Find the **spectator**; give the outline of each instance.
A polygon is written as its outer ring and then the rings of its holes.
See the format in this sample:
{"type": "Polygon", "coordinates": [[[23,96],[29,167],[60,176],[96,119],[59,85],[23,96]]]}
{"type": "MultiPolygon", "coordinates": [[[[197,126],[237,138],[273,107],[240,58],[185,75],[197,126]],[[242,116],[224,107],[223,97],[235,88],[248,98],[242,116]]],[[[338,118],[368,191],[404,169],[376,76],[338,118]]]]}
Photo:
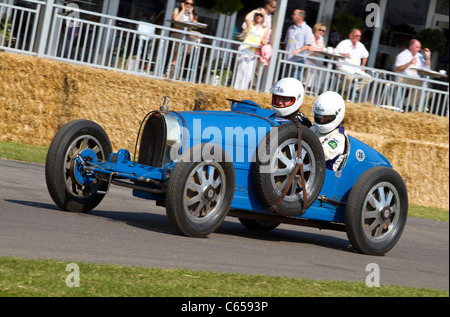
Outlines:
{"type": "MultiPolygon", "coordinates": [[[[428,48],[424,48],[423,53],[424,51],[425,59],[420,52],[421,48],[421,43],[417,39],[413,39],[408,42],[407,48],[397,55],[395,62],[395,72],[407,75],[415,78],[413,78],[396,76],[396,81],[401,83],[408,84],[421,87],[423,83],[420,78],[415,68],[429,68],[431,63],[431,52],[428,48]]],[[[403,107],[408,108],[407,101],[409,99],[413,100],[411,104],[418,103],[421,98],[422,94],[421,90],[411,88],[413,89],[407,89],[410,98],[405,98],[403,107]],[[412,94],[412,90],[416,90],[415,94],[412,94]]]]}
{"type": "MultiPolygon", "coordinates": [[[[263,8],[266,14],[264,20],[264,26],[268,28],[269,28],[269,32],[268,36],[269,40],[270,38],[272,27],[272,21],[273,13],[275,10],[277,5],[277,1],[275,0],[265,0],[263,8]]],[[[250,11],[245,18],[245,20],[242,25],[242,28],[244,31],[247,27],[247,20],[253,21],[253,17],[254,11],[250,11]]]]}
{"type": "Polygon", "coordinates": [[[247,23],[246,36],[243,42],[238,49],[241,53],[237,59],[237,70],[235,78],[234,88],[242,90],[246,90],[250,88],[251,81],[255,72],[256,58],[254,55],[257,49],[254,45],[262,46],[268,43],[268,38],[269,28],[264,26],[264,20],[265,12],[263,8],[255,9],[248,15],[247,23]],[[252,21],[249,17],[253,17],[252,21]]]}
{"type": "MultiPolygon", "coordinates": [[[[289,52],[284,59],[300,63],[304,63],[304,56],[306,52],[309,48],[312,43],[313,37],[313,33],[311,28],[306,24],[305,19],[306,14],[304,10],[296,9],[292,13],[291,17],[294,24],[289,27],[286,33],[285,40],[285,50],[289,52]]],[[[296,78],[300,80],[300,75],[301,67],[297,68],[296,78]]]]}
{"type": "MultiPolygon", "coordinates": [[[[323,36],[326,31],[326,26],[321,23],[316,23],[313,27],[313,40],[308,52],[307,55],[312,56],[318,56],[317,52],[322,51],[325,47],[323,36]]],[[[325,72],[317,69],[309,69],[305,83],[306,87],[309,90],[315,88],[319,90],[324,80],[325,72]]],[[[307,65],[311,65],[323,67],[324,66],[323,62],[307,58],[305,62],[307,65]]]]}
{"type": "MultiPolygon", "coordinates": [[[[275,0],[265,0],[263,8],[265,12],[264,25],[266,27],[269,29],[268,36],[267,34],[268,43],[270,43],[270,39],[272,28],[272,21],[273,13],[275,10],[277,5],[277,1],[275,0]]],[[[252,21],[253,17],[254,11],[252,11],[247,14],[243,23],[242,24],[242,28],[244,31],[247,27],[247,22],[245,21],[249,20],[252,21]]],[[[254,87],[256,84],[256,80],[258,76],[259,68],[259,62],[258,60],[256,66],[255,64],[254,81],[254,87]]]]}
{"type": "MultiPolygon", "coordinates": [[[[336,68],[341,71],[345,72],[345,73],[361,75],[366,77],[362,79],[358,78],[358,82],[356,87],[356,91],[359,92],[364,88],[370,83],[372,77],[363,70],[360,66],[364,67],[367,63],[369,53],[363,44],[360,42],[361,38],[361,30],[354,28],[356,29],[352,29],[349,35],[349,39],[344,40],[339,43],[336,48],[336,52],[348,57],[344,59],[343,63],[350,64],[352,65],[337,64],[336,68]]],[[[348,76],[348,82],[354,79],[357,77],[352,76],[348,76]]]]}
{"type": "Polygon", "coordinates": [[[272,94],[272,107],[275,112],[277,117],[280,117],[294,122],[297,121],[306,126],[311,127],[312,123],[300,110],[304,97],[304,88],[301,82],[295,78],[288,77],[280,80],[273,85],[270,91],[272,94]]]}
{"type": "MultiPolygon", "coordinates": [[[[199,22],[198,21],[198,14],[194,7],[194,0],[187,0],[182,2],[180,7],[173,10],[172,19],[175,21],[195,23],[199,22]]],[[[176,66],[177,56],[178,56],[179,44],[175,44],[174,54],[172,62],[172,66],[176,66]]],[[[195,41],[200,41],[202,37],[192,36],[186,36],[186,40],[195,41]]],[[[179,38],[179,39],[183,38],[183,34],[179,33],[172,33],[171,36],[175,38],[179,38]]],[[[189,45],[186,50],[186,54],[190,54],[193,46],[189,45]]],[[[184,28],[176,24],[175,23],[174,28],[182,29],[184,28]]],[[[188,29],[191,33],[196,33],[200,34],[199,32],[188,29]]]]}
{"type": "Polygon", "coordinates": [[[323,147],[327,169],[336,171],[339,169],[345,158],[346,138],[344,128],[340,125],[345,115],[345,103],[342,97],[337,92],[327,91],[319,96],[316,100],[313,106],[312,112],[314,115],[314,124],[311,129],[319,139],[323,147]]]}
{"type": "MultiPolygon", "coordinates": [[[[395,72],[418,78],[419,77],[416,70],[412,67],[422,68],[426,67],[429,68],[431,61],[431,52],[428,48],[424,48],[425,59],[420,52],[421,48],[421,44],[417,39],[413,39],[409,41],[407,48],[397,55],[395,62],[395,72]]],[[[403,83],[416,84],[417,80],[404,77],[397,77],[396,80],[403,83]]]]}
{"type": "Polygon", "coordinates": [[[198,22],[198,14],[195,10],[194,5],[194,0],[187,0],[183,2],[182,2],[180,7],[173,10],[172,19],[175,21],[190,22],[194,23],[198,22]]]}

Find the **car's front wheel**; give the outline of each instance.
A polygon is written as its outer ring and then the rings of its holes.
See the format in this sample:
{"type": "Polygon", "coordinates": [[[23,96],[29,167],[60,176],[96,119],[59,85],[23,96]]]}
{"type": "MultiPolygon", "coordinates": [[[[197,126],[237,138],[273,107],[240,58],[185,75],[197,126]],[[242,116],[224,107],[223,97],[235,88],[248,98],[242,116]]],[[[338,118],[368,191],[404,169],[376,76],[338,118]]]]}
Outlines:
{"type": "Polygon", "coordinates": [[[230,207],[234,195],[235,179],[234,166],[230,159],[226,159],[226,154],[220,147],[216,146],[208,148],[207,156],[211,155],[219,159],[204,158],[205,150],[208,147],[204,145],[193,147],[183,155],[180,161],[176,163],[169,178],[166,195],[166,210],[169,221],[174,229],[180,234],[192,237],[203,237],[215,231],[220,225],[226,216],[230,207]],[[194,158],[202,158],[199,160],[194,158]]]}
{"type": "Polygon", "coordinates": [[[54,202],[65,211],[84,212],[89,211],[97,206],[105,196],[97,192],[100,190],[105,190],[107,186],[106,182],[96,182],[90,181],[86,174],[80,167],[80,157],[82,153],[88,154],[92,161],[100,162],[108,159],[109,155],[112,151],[110,140],[103,128],[96,123],[88,120],[81,119],[72,121],[64,125],[57,133],[53,139],[49,148],[47,155],[45,167],[45,174],[48,191],[54,202]]]}

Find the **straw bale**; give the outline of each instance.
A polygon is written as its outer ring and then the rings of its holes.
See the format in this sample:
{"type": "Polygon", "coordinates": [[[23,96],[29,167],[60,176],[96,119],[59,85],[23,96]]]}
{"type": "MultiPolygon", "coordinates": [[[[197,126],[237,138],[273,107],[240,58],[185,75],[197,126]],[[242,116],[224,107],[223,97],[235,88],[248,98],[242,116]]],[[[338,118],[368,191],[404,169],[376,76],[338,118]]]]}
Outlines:
{"type": "MultiPolygon", "coordinates": [[[[125,148],[134,150],[135,141],[140,122],[149,111],[159,109],[162,96],[170,96],[169,109],[177,111],[192,110],[228,110],[231,103],[225,99],[251,100],[266,108],[270,108],[271,97],[270,93],[258,93],[254,91],[243,91],[200,84],[184,83],[131,75],[120,72],[58,62],[31,56],[0,52],[0,137],[0,141],[11,141],[48,146],[57,130],[65,123],[75,119],[84,118],[95,121],[103,127],[110,137],[114,150],[125,148]]],[[[408,187],[410,202],[425,205],[449,209],[449,118],[420,113],[399,113],[365,104],[346,102],[346,115],[344,123],[347,132],[379,151],[389,159],[395,169],[402,175],[408,187]]],[[[311,111],[315,98],[310,96],[305,96],[301,111],[312,120],[311,111]]]]}
{"type": "MultiPolygon", "coordinates": [[[[59,118],[60,114],[58,111],[60,107],[62,94],[61,78],[62,74],[59,69],[59,63],[50,62],[28,56],[18,55],[14,55],[14,59],[8,58],[0,58],[0,70],[2,83],[0,86],[0,104],[1,108],[0,117],[0,140],[9,140],[22,141],[27,143],[40,144],[48,143],[48,139],[55,133],[48,133],[48,129],[51,124],[52,118],[59,118]],[[48,71],[50,66],[51,72],[48,71]]],[[[1,53],[0,56],[4,55],[7,53],[1,53]]]]}
{"type": "Polygon", "coordinates": [[[392,111],[387,109],[379,108],[375,108],[369,104],[358,104],[347,102],[346,107],[346,114],[344,124],[347,129],[366,133],[383,135],[388,137],[406,139],[436,143],[449,144],[449,133],[448,129],[449,119],[446,117],[442,117],[425,113],[414,112],[410,112],[406,114],[392,111]]]}
{"type": "Polygon", "coordinates": [[[367,144],[368,144],[381,153],[390,161],[394,168],[402,177],[407,185],[409,198],[410,202],[421,205],[433,206],[448,209],[449,199],[449,144],[437,144],[409,139],[399,139],[352,131],[347,131],[349,135],[357,138],[367,144]]]}

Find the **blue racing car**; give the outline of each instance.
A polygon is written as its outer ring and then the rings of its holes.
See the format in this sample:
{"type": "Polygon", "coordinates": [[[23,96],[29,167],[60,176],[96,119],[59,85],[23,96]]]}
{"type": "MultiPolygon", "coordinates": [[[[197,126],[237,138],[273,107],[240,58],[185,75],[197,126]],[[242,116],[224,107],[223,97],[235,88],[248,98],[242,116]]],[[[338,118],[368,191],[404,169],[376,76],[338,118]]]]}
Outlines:
{"type": "Polygon", "coordinates": [[[384,156],[364,143],[350,136],[346,136],[345,158],[338,171],[326,170],[323,150],[319,140],[307,127],[276,117],[274,111],[262,108],[254,102],[231,100],[231,111],[169,111],[166,98],[160,110],[147,113],[140,126],[133,155],[126,148],[113,153],[109,138],[102,127],[94,122],[82,119],[69,122],[58,131],[51,143],[46,160],[45,173],[48,190],[55,203],[65,211],[88,212],[99,204],[112,185],[131,188],[135,197],[153,200],[159,205],[165,206],[168,218],[174,229],[180,234],[193,237],[203,237],[213,232],[219,227],[226,216],[236,216],[245,227],[255,230],[272,230],[281,223],[286,223],[345,231],[355,251],[379,256],[390,250],[399,240],[407,220],[408,196],[404,181],[384,156]]]}

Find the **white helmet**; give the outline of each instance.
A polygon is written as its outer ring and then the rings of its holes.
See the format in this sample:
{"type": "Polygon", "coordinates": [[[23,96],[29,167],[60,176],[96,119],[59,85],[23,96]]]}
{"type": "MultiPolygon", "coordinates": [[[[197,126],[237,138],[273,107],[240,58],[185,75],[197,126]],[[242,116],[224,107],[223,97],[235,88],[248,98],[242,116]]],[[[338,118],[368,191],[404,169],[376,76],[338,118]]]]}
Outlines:
{"type": "Polygon", "coordinates": [[[301,82],[294,78],[283,78],[277,82],[273,85],[270,91],[272,94],[272,107],[278,117],[286,117],[290,115],[299,109],[303,102],[304,96],[304,88],[301,82]],[[278,104],[276,100],[281,99],[277,96],[286,97],[282,99],[290,98],[283,104],[278,104]]]}
{"type": "Polygon", "coordinates": [[[313,107],[312,112],[314,116],[314,123],[317,129],[321,134],[325,134],[331,131],[340,125],[344,117],[345,113],[345,104],[344,99],[337,93],[332,91],[328,91],[321,94],[316,100],[313,107]]]}

